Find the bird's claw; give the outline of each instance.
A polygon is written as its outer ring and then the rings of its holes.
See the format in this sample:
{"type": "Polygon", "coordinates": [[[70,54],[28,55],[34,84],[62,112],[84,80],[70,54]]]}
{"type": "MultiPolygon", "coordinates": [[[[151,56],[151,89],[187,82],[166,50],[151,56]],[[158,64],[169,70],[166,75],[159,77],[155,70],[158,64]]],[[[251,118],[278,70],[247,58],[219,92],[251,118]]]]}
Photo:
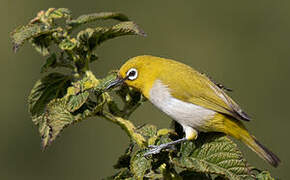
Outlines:
{"type": "Polygon", "coordinates": [[[143,155],[146,157],[148,157],[150,155],[157,154],[161,152],[161,150],[166,149],[175,149],[174,145],[166,144],[160,144],[162,145],[157,146],[159,145],[150,145],[148,146],[149,150],[143,155]]]}
{"type": "Polygon", "coordinates": [[[147,156],[155,154],[161,153],[160,152],[163,148],[164,147],[153,145],[148,146],[149,150],[144,154],[145,157],[149,157],[147,156]]]}

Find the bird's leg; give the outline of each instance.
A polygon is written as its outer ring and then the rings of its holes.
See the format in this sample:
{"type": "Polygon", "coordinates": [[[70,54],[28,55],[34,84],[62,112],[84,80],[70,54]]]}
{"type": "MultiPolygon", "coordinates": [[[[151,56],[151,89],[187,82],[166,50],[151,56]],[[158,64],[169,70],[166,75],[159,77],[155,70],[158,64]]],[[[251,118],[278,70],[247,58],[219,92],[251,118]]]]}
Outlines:
{"type": "Polygon", "coordinates": [[[188,140],[185,136],[184,138],[176,140],[177,141],[174,141],[167,143],[162,144],[157,146],[153,145],[147,146],[150,148],[144,155],[144,156],[148,156],[153,154],[157,154],[161,152],[160,151],[164,149],[168,149],[175,145],[188,140]]]}
{"type": "Polygon", "coordinates": [[[186,136],[183,138],[178,140],[163,144],[159,145],[160,146],[150,145],[149,148],[150,148],[149,151],[144,154],[146,156],[154,154],[156,154],[160,153],[160,151],[164,149],[168,149],[175,145],[183,142],[189,140],[195,140],[197,138],[198,134],[197,130],[196,130],[189,126],[183,125],[182,126],[186,136]]]}

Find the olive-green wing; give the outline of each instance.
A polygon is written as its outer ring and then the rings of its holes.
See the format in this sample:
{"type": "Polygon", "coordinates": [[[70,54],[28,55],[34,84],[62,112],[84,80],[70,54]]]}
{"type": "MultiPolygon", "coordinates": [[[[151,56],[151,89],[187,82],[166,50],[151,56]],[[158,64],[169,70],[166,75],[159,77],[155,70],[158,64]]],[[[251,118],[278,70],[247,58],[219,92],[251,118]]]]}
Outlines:
{"type": "Polygon", "coordinates": [[[234,102],[229,96],[225,94],[225,92],[213,83],[209,78],[202,74],[196,71],[190,67],[182,64],[181,67],[179,63],[176,67],[173,63],[172,65],[173,67],[168,69],[174,69],[174,71],[165,73],[163,74],[171,74],[171,76],[162,77],[161,81],[163,81],[169,87],[171,95],[176,98],[180,99],[186,102],[192,103],[221,113],[229,115],[238,119],[249,121],[250,119],[247,114],[243,112],[239,105],[234,102]]]}

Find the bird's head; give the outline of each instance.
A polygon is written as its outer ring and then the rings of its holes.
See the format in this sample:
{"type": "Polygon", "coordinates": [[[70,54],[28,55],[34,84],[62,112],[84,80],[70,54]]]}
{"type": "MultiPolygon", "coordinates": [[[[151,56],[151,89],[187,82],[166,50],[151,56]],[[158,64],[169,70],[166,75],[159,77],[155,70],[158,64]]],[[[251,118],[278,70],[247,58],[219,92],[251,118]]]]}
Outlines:
{"type": "Polygon", "coordinates": [[[152,87],[152,85],[158,77],[161,67],[160,68],[162,62],[158,61],[157,57],[150,56],[146,55],[142,55],[144,56],[140,56],[134,57],[130,59],[124,64],[123,64],[118,73],[118,74],[117,78],[108,85],[107,89],[108,89],[125,84],[138,90],[144,94],[146,96],[147,91],[152,87]]]}

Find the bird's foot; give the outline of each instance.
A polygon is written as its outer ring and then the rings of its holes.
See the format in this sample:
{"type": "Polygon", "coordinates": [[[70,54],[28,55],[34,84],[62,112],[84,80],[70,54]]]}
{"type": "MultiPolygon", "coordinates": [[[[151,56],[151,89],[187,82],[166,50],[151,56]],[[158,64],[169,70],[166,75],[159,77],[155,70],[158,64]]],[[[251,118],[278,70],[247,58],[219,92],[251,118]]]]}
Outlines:
{"type": "Polygon", "coordinates": [[[162,151],[160,150],[174,149],[174,145],[167,143],[163,144],[162,144],[158,146],[156,145],[150,145],[148,146],[149,150],[143,155],[146,156],[147,156],[160,153],[162,151]]]}
{"type": "Polygon", "coordinates": [[[163,150],[168,149],[172,149],[176,148],[173,146],[187,140],[186,138],[183,138],[181,139],[167,143],[163,144],[156,146],[158,145],[150,145],[148,146],[149,150],[143,155],[146,156],[147,156],[160,153],[162,149],[163,150]]]}

